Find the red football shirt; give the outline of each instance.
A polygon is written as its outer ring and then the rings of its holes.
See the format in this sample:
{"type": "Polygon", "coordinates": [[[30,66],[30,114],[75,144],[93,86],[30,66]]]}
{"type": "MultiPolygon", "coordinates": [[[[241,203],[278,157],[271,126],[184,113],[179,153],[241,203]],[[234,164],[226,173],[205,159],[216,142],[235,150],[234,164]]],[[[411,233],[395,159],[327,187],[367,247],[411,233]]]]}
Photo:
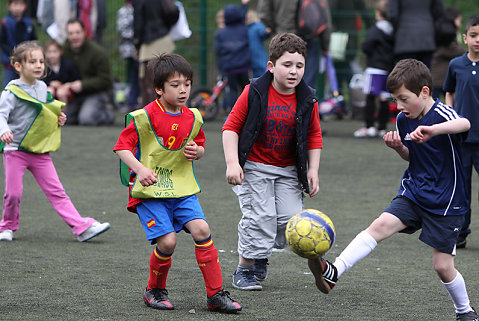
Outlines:
{"type": "MultiPolygon", "coordinates": [[[[296,93],[288,94],[280,94],[271,84],[268,93],[268,109],[264,125],[248,157],[248,160],[281,167],[295,165],[296,163],[296,138],[295,119],[297,99],[296,98],[296,93]]],[[[244,125],[248,110],[248,99],[249,85],[247,85],[235,104],[227,120],[223,126],[223,130],[229,130],[235,132],[239,135],[244,125]]],[[[308,131],[307,144],[307,149],[315,149],[322,148],[322,139],[319,115],[318,104],[315,102],[310,120],[310,126],[308,131]]]]}
{"type": "MultiPolygon", "coordinates": [[[[193,112],[184,106],[179,114],[171,114],[165,111],[157,99],[149,104],[144,108],[147,112],[154,131],[160,142],[168,149],[178,149],[185,143],[190,133],[193,126],[194,118],[193,112]]],[[[138,135],[133,121],[123,129],[115,146],[113,151],[122,150],[129,150],[135,153],[138,142],[138,135]]],[[[129,196],[128,209],[131,211],[136,212],[135,206],[146,199],[133,198],[129,196]]],[[[198,146],[205,147],[205,137],[202,127],[194,141],[198,146]]],[[[129,179],[134,182],[135,175],[129,179]]],[[[131,190],[132,185],[129,186],[131,190]]]]}

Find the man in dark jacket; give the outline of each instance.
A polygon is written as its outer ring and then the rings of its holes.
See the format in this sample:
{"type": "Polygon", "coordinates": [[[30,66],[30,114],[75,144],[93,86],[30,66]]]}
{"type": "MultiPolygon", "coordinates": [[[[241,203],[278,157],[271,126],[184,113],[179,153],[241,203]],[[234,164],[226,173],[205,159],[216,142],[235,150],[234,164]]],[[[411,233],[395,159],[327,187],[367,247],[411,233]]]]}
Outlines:
{"type": "Polygon", "coordinates": [[[86,33],[82,22],[76,19],[68,21],[67,28],[67,34],[68,40],[64,49],[64,57],[73,61],[80,74],[80,80],[75,81],[70,84],[70,88],[75,94],[74,99],[66,107],[67,123],[85,125],[95,125],[110,124],[113,120],[113,116],[112,112],[109,108],[112,79],[110,71],[109,59],[104,49],[92,41],[86,39],[86,33]]]}

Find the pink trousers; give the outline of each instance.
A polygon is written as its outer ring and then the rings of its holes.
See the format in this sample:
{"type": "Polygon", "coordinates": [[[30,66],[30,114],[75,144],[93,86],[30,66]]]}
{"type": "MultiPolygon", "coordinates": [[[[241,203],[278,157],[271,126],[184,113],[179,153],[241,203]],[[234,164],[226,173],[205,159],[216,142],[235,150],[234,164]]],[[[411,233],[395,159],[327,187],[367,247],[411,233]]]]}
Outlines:
{"type": "Polygon", "coordinates": [[[64,189],[59,179],[51,158],[48,153],[42,154],[36,154],[19,151],[4,151],[5,187],[3,217],[0,223],[0,231],[8,229],[14,231],[18,229],[20,217],[20,206],[23,190],[23,179],[26,168],[30,171],[54,208],[66,224],[70,226],[74,235],[79,235],[89,228],[96,220],[88,217],[82,217],[77,211],[64,189]]]}

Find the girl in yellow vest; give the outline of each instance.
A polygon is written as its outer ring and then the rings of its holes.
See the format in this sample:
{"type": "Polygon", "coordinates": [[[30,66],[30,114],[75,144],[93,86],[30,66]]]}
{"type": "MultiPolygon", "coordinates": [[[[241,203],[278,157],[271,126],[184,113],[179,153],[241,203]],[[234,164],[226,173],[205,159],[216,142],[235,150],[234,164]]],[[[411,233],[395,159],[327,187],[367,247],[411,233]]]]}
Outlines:
{"type": "Polygon", "coordinates": [[[66,224],[71,227],[79,242],[84,242],[109,229],[110,223],[100,223],[92,218],[80,216],[64,189],[59,179],[49,153],[57,150],[60,146],[60,127],[66,123],[66,116],[61,110],[65,103],[51,99],[45,83],[40,80],[45,74],[45,56],[41,47],[34,41],[20,43],[14,50],[11,59],[11,64],[19,75],[19,79],[10,81],[0,96],[0,138],[4,147],[5,189],[3,217],[0,223],[0,241],[13,241],[13,232],[18,229],[20,214],[20,205],[23,189],[23,178],[26,168],[31,172],[50,202],[66,224]]]}
{"type": "Polygon", "coordinates": [[[181,56],[174,54],[165,54],[153,59],[148,66],[154,76],[154,85],[158,98],[142,109],[130,113],[127,119],[132,119],[120,135],[114,150],[120,158],[131,170],[128,210],[137,213],[149,241],[156,246],[150,257],[150,271],[148,283],[143,295],[143,300],[148,307],[164,310],[173,310],[174,306],[169,299],[166,284],[167,275],[172,263],[172,255],[176,246],[176,234],[182,230],[189,232],[194,239],[196,259],[204,278],[207,295],[207,307],[212,311],[235,313],[241,310],[241,306],[229,297],[229,293],[223,290],[223,284],[218,254],[212,240],[209,227],[196,195],[200,190],[193,168],[193,161],[201,158],[204,154],[205,138],[202,128],[203,119],[197,109],[190,109],[184,106],[190,94],[193,72],[189,63],[181,56]]]}

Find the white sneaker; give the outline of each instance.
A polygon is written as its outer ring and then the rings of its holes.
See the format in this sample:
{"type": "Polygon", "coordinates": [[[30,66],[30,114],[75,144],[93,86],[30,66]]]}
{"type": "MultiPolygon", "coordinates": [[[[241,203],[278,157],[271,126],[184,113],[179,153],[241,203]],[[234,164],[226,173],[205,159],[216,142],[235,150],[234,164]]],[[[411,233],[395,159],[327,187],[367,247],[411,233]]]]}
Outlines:
{"type": "Polygon", "coordinates": [[[104,223],[94,222],[88,229],[81,234],[77,236],[78,243],[79,242],[84,242],[89,240],[108,230],[110,228],[110,224],[107,222],[104,223]]]}
{"type": "Polygon", "coordinates": [[[6,229],[8,230],[2,230],[4,231],[0,232],[0,241],[12,241],[13,239],[13,232],[14,231],[6,229]]]}
{"type": "Polygon", "coordinates": [[[383,138],[383,136],[388,132],[384,129],[378,130],[378,134],[377,132],[378,137],[383,138]]]}
{"type": "Polygon", "coordinates": [[[359,138],[370,137],[374,137],[377,135],[377,131],[375,127],[370,127],[368,128],[364,127],[359,129],[354,132],[354,137],[359,138]]]}

